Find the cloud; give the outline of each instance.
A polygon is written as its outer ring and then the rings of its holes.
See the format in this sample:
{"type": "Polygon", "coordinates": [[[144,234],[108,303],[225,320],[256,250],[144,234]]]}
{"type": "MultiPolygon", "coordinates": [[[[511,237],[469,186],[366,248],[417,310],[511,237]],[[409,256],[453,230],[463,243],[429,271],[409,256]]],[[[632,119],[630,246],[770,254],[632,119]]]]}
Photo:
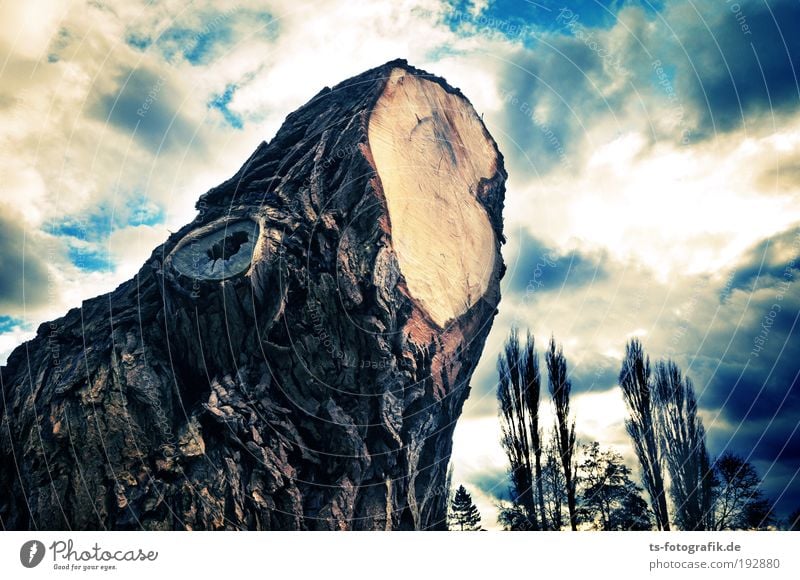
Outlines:
{"type": "Polygon", "coordinates": [[[603,268],[603,257],[586,254],[577,249],[563,253],[549,247],[529,234],[527,229],[520,231],[512,243],[516,246],[516,257],[512,259],[513,268],[507,276],[506,285],[513,292],[557,292],[593,284],[605,278],[607,273],[603,268]]]}
{"type": "Polygon", "coordinates": [[[676,84],[682,85],[698,114],[699,129],[707,136],[741,127],[774,122],[775,117],[796,111],[800,90],[796,65],[800,60],[800,40],[790,24],[800,21],[800,5],[791,0],[773,0],[769,2],[744,0],[736,3],[674,3],[666,10],[665,19],[675,30],[674,38],[657,37],[674,46],[674,63],[677,67],[676,84]]]}
{"type": "Polygon", "coordinates": [[[0,309],[5,313],[21,314],[26,307],[34,307],[45,302],[48,297],[48,278],[47,255],[37,233],[26,231],[21,225],[21,218],[8,207],[0,205],[0,254],[3,258],[0,262],[0,309]]]}
{"type": "Polygon", "coordinates": [[[581,160],[582,148],[590,123],[602,114],[610,114],[618,100],[604,89],[614,82],[609,71],[604,70],[602,59],[583,42],[567,35],[541,36],[533,47],[520,48],[510,55],[498,85],[506,109],[496,122],[511,144],[505,150],[513,165],[528,174],[541,175],[557,169],[562,171],[573,169],[581,160]]]}
{"type": "Polygon", "coordinates": [[[158,152],[174,147],[186,148],[192,144],[195,128],[192,122],[183,116],[181,109],[181,92],[170,86],[168,78],[162,74],[146,68],[123,70],[115,79],[114,90],[98,95],[95,101],[89,105],[90,114],[100,121],[109,123],[122,132],[128,135],[150,151],[158,152]]]}
{"type": "Polygon", "coordinates": [[[511,500],[509,484],[510,486],[510,481],[508,475],[507,470],[496,469],[475,473],[470,478],[470,483],[481,490],[484,494],[497,500],[511,500]]]}
{"type": "Polygon", "coordinates": [[[9,355],[22,343],[35,337],[36,332],[32,330],[25,330],[20,326],[15,326],[0,333],[0,365],[4,365],[9,355]]]}
{"type": "Polygon", "coordinates": [[[139,22],[127,26],[125,42],[139,51],[158,51],[166,61],[172,63],[182,60],[194,67],[204,67],[219,59],[223,59],[236,45],[256,37],[262,40],[274,40],[279,33],[279,22],[270,12],[258,7],[240,3],[224,10],[209,6],[200,6],[195,10],[185,10],[173,16],[165,27],[155,28],[139,22]]]}
{"type": "Polygon", "coordinates": [[[746,251],[739,260],[724,291],[723,298],[727,298],[733,290],[737,289],[751,291],[763,285],[773,285],[775,281],[784,278],[787,273],[793,275],[793,271],[800,270],[800,262],[797,258],[797,241],[800,231],[791,229],[764,240],[746,251]]]}
{"type": "MultiPolygon", "coordinates": [[[[5,2],[0,5],[0,47],[11,50],[20,57],[32,59],[41,58],[69,8],[68,4],[55,0],[45,0],[35,3],[19,3],[5,2]]],[[[6,55],[6,50],[1,51],[6,55]]]]}

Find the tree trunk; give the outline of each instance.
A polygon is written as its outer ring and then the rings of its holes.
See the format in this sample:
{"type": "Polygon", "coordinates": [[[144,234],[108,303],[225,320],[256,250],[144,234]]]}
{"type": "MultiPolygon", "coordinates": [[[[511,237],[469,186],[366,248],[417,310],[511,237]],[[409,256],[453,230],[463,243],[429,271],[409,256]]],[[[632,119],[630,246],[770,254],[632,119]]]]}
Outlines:
{"type": "Polygon", "coordinates": [[[446,529],[446,479],[454,429],[499,301],[499,281],[505,269],[500,254],[505,173],[501,154],[469,102],[446,82],[396,60],[323,91],[289,117],[270,144],[262,143],[236,175],[200,198],[197,217],[157,248],[132,280],[39,328],[36,338],[15,350],[0,372],[2,387],[0,440],[0,524],[7,529],[446,529]]]}
{"type": "MultiPolygon", "coordinates": [[[[539,511],[541,515],[541,529],[545,531],[549,530],[549,526],[546,515],[544,497],[544,490],[542,477],[541,454],[541,447],[540,443],[537,443],[535,454],[535,471],[536,483],[538,494],[538,499],[539,511]]],[[[537,441],[540,441],[541,437],[537,437],[537,441]]]]}

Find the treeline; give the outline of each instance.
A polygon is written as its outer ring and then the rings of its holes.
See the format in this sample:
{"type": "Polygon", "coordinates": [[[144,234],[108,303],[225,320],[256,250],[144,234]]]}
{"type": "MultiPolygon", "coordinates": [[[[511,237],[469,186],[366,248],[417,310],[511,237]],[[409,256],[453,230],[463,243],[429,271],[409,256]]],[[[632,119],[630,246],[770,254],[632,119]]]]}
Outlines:
{"type": "MultiPolygon", "coordinates": [[[[551,336],[545,354],[548,393],[554,416],[553,425],[544,425],[541,418],[542,378],[534,337],[529,331],[523,344],[516,329],[512,329],[497,362],[498,378],[497,395],[501,425],[501,443],[509,462],[509,489],[511,500],[500,506],[499,523],[507,530],[562,530],[566,529],[625,530],[750,530],[773,529],[781,524],[774,515],[772,502],[764,496],[756,470],[749,460],[727,451],[712,461],[706,448],[706,435],[692,382],[671,359],[651,364],[639,340],[633,339],[627,345],[618,380],[628,412],[625,425],[639,464],[642,482],[636,482],[620,454],[593,441],[580,445],[576,437],[576,419],[570,407],[572,386],[563,349],[551,336]]],[[[797,529],[797,511],[785,527],[797,529]]]]}

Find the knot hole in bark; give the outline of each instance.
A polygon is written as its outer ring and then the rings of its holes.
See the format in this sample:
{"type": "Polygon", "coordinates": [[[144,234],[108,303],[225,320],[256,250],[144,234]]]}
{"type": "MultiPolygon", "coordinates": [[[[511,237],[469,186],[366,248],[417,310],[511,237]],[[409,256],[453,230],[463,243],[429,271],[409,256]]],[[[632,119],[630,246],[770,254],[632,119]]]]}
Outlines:
{"type": "Polygon", "coordinates": [[[216,260],[221,259],[226,260],[238,253],[242,246],[249,241],[249,233],[242,231],[237,231],[228,235],[223,239],[216,243],[210,246],[206,252],[210,260],[216,260]]]}

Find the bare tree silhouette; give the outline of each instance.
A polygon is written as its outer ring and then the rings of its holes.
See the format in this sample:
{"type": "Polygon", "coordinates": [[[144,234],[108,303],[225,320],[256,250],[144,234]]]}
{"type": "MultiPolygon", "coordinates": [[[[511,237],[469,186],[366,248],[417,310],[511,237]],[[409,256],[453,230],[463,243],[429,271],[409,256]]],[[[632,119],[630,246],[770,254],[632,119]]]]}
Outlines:
{"type": "Polygon", "coordinates": [[[658,362],[655,371],[654,391],[657,405],[661,447],[670,475],[670,490],[675,510],[675,521],[682,530],[706,530],[713,528],[713,475],[705,442],[705,430],[697,412],[698,408],[692,381],[687,377],[683,379],[679,367],[671,360],[658,362]]]}
{"type": "Polygon", "coordinates": [[[715,487],[714,492],[713,529],[719,530],[734,529],[764,529],[774,523],[772,502],[765,498],[760,488],[761,481],[754,466],[742,457],[731,452],[726,452],[716,459],[713,465],[714,481],[715,487]]]}
{"type": "Polygon", "coordinates": [[[576,445],[575,422],[570,413],[571,382],[568,378],[567,369],[567,363],[561,346],[556,347],[555,338],[551,337],[546,357],[549,379],[549,386],[555,410],[558,449],[566,485],[567,499],[571,530],[576,531],[578,522],[576,504],[576,467],[575,449],[576,445]]]}
{"type": "Polygon", "coordinates": [[[528,527],[534,530],[547,529],[548,525],[545,517],[541,459],[542,451],[539,411],[541,384],[538,360],[533,335],[528,331],[524,347],[520,343],[517,329],[513,328],[501,354],[498,358],[498,372],[499,376],[497,395],[499,401],[502,435],[501,442],[509,461],[514,503],[519,504],[529,521],[528,527]]]}
{"type": "Polygon", "coordinates": [[[655,517],[657,529],[666,531],[670,529],[664,478],[664,462],[658,439],[655,403],[652,396],[652,386],[650,361],[638,339],[632,339],[626,346],[626,352],[619,375],[619,382],[630,417],[624,422],[641,467],[643,483],[650,499],[650,504],[655,517]]]}

